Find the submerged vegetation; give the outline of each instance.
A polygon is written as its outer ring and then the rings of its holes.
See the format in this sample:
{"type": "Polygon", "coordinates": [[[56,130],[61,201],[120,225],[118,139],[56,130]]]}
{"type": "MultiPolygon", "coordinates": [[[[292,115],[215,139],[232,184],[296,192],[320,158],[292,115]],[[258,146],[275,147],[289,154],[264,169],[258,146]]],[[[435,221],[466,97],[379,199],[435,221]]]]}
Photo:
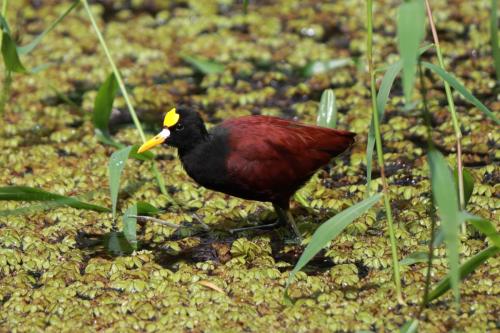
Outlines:
{"type": "Polygon", "coordinates": [[[499,66],[497,1],[460,2],[455,6],[421,0],[391,2],[255,1],[52,1],[48,4],[3,0],[1,16],[2,42],[0,160],[0,329],[8,331],[50,330],[211,331],[335,331],[484,331],[498,329],[500,248],[499,219],[499,66]],[[173,151],[167,148],[140,154],[136,150],[159,125],[165,112],[179,104],[200,112],[209,125],[240,115],[259,114],[277,116],[357,132],[359,138],[352,150],[318,172],[296,195],[292,209],[304,239],[303,244],[290,243],[286,228],[231,233],[229,229],[276,220],[270,204],[245,201],[201,188],[188,178],[173,151]]]}

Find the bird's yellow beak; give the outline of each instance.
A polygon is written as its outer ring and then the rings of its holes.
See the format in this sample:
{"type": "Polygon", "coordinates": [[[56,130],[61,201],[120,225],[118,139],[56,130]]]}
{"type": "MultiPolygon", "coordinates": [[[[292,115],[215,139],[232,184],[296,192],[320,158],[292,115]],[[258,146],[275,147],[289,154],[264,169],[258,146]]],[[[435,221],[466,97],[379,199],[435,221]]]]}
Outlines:
{"type": "Polygon", "coordinates": [[[163,143],[170,135],[170,130],[169,132],[168,128],[164,128],[161,132],[151,139],[147,141],[138,149],[138,153],[141,153],[151,149],[152,148],[163,143]]]}

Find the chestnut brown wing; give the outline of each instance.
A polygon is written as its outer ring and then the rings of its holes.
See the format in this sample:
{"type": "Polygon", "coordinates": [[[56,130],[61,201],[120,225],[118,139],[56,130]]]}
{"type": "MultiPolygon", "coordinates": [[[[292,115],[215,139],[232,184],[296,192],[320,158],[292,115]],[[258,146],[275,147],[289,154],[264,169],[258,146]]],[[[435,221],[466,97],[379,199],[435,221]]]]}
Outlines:
{"type": "Polygon", "coordinates": [[[229,139],[230,151],[226,164],[228,174],[232,181],[239,186],[240,196],[250,198],[253,193],[256,200],[279,202],[287,201],[289,197],[311,177],[317,169],[326,164],[334,157],[346,150],[354,141],[354,133],[306,125],[278,118],[262,116],[251,116],[234,119],[224,122],[221,126],[229,130],[229,139]]]}

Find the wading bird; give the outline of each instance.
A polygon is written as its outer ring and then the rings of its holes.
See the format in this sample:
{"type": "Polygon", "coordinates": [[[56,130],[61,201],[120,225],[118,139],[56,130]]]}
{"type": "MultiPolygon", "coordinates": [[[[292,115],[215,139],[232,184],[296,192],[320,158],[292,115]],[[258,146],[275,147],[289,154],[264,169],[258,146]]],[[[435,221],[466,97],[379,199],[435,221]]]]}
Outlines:
{"type": "Polygon", "coordinates": [[[167,113],[164,119],[163,130],[157,135],[143,144],[139,149],[139,154],[161,144],[166,144],[177,148],[180,159],[188,175],[201,185],[209,189],[245,199],[272,203],[278,217],[278,222],[267,226],[273,226],[279,223],[289,224],[300,239],[300,233],[289,210],[289,202],[292,195],[309,180],[318,169],[327,164],[334,157],[348,149],[354,142],[355,133],[304,124],[271,116],[246,116],[227,120],[207,131],[202,119],[197,112],[174,108],[167,113]]]}

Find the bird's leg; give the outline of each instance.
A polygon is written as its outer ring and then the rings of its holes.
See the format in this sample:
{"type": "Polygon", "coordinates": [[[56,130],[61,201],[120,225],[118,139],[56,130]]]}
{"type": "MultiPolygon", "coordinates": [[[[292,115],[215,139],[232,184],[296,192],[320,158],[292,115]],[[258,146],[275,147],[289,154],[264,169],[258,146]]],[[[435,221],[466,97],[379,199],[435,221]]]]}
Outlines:
{"type": "Polygon", "coordinates": [[[282,223],[286,225],[290,225],[295,233],[299,242],[301,242],[302,238],[301,234],[289,209],[285,209],[275,204],[273,204],[273,206],[278,216],[279,220],[282,223]]]}
{"type": "Polygon", "coordinates": [[[244,227],[231,229],[228,231],[232,234],[237,232],[251,230],[268,228],[272,228],[277,226],[281,223],[278,221],[275,222],[270,224],[252,226],[248,227],[244,227]]]}
{"type": "Polygon", "coordinates": [[[229,231],[231,234],[242,231],[251,230],[261,229],[268,228],[273,228],[283,223],[284,222],[280,217],[278,220],[273,223],[268,224],[260,225],[245,227],[230,229],[229,231]]]}

